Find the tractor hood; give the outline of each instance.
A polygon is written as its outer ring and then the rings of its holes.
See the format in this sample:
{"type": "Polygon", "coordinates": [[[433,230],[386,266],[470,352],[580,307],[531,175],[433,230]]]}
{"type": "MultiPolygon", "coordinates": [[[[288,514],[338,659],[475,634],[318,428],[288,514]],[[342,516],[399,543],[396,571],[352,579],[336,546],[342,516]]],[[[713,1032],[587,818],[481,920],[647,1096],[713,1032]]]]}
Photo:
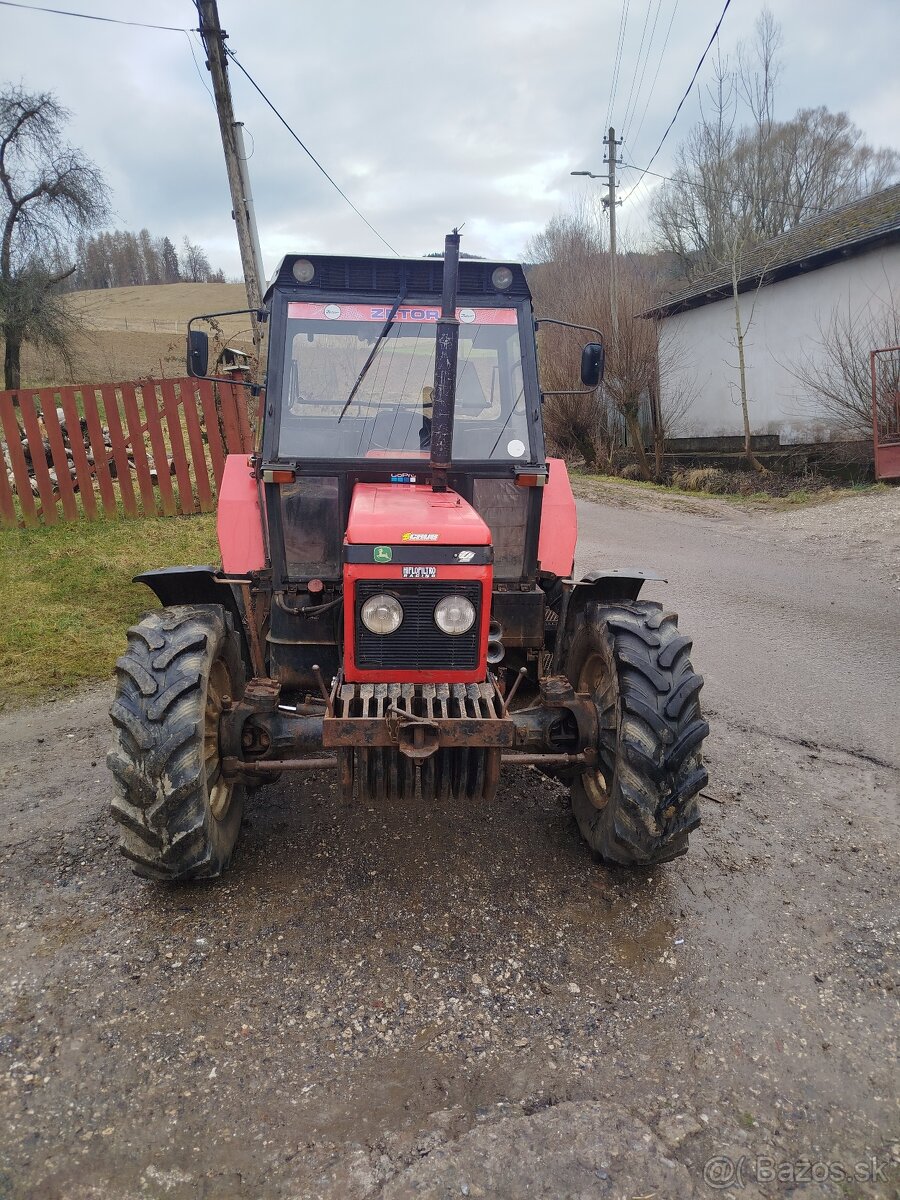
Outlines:
{"type": "Polygon", "coordinates": [[[354,488],[345,539],[346,545],[405,546],[488,546],[492,541],[489,527],[467,501],[452,491],[435,492],[427,485],[359,483],[354,488]]]}

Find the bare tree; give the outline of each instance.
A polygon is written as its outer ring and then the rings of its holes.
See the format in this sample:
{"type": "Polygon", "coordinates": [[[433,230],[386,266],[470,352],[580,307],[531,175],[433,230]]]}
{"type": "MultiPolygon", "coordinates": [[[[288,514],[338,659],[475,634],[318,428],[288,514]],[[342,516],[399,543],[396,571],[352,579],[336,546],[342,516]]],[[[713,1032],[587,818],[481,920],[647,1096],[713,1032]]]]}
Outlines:
{"type": "Polygon", "coordinates": [[[5,387],[12,390],[21,386],[21,346],[26,341],[54,349],[69,365],[71,337],[77,327],[57,289],[75,269],[70,252],[76,235],[101,221],[108,211],[108,193],[100,172],[81,152],[64,142],[64,130],[69,114],[50,93],[31,95],[15,85],[0,94],[0,325],[5,345],[5,387]]]}
{"type": "Polygon", "coordinates": [[[206,253],[199,245],[190,242],[186,235],[183,240],[183,251],[179,258],[181,274],[181,278],[189,282],[209,282],[212,273],[206,253]]]}
{"type": "Polygon", "coordinates": [[[745,340],[754,318],[756,302],[769,273],[777,263],[778,245],[774,246],[771,254],[767,255],[763,262],[754,262],[753,288],[748,311],[742,298],[741,286],[745,281],[745,255],[752,247],[748,233],[738,228],[734,232],[727,248],[727,258],[724,263],[728,267],[735,329],[734,343],[737,354],[737,387],[742,416],[744,439],[744,454],[751,467],[760,474],[767,474],[766,469],[753,453],[746,365],[745,340]]]}
{"type": "MultiPolygon", "coordinates": [[[[671,339],[659,321],[640,317],[658,301],[656,270],[648,270],[642,256],[625,253],[620,257],[618,275],[618,321],[612,319],[609,280],[610,262],[595,211],[586,206],[567,215],[555,217],[529,245],[526,256],[538,264],[530,274],[538,314],[601,329],[606,347],[606,378],[602,390],[590,395],[547,396],[544,424],[550,439],[564,455],[579,455],[593,467],[608,461],[625,425],[629,446],[645,479],[653,474],[645,449],[641,413],[646,406],[655,412],[654,429],[672,428],[676,416],[659,403],[658,371],[669,367],[671,339]]],[[[577,388],[578,350],[586,335],[566,334],[552,327],[541,331],[541,386],[546,392],[577,388]]]]}
{"type": "Polygon", "coordinates": [[[765,8],[758,20],[754,40],[739,47],[735,65],[720,57],[701,109],[701,119],[678,149],[672,180],[657,190],[650,212],[659,245],[676,256],[687,279],[704,273],[728,258],[736,233],[749,245],[774,238],[813,216],[887,187],[899,177],[900,157],[895,149],[870,147],[846,113],[831,113],[825,107],[801,109],[788,121],[775,119],[776,86],[781,70],[778,58],[782,34],[771,13],[765,8]]]}
{"type": "MultiPolygon", "coordinates": [[[[818,413],[824,412],[843,432],[868,437],[872,427],[872,384],[870,354],[873,349],[900,347],[900,314],[893,291],[889,290],[889,301],[854,309],[850,302],[835,307],[827,318],[818,322],[818,336],[799,361],[788,368],[802,386],[808,401],[818,413]]],[[[897,357],[885,360],[893,374],[890,380],[884,381],[884,393],[893,396],[900,391],[897,357]]]]}

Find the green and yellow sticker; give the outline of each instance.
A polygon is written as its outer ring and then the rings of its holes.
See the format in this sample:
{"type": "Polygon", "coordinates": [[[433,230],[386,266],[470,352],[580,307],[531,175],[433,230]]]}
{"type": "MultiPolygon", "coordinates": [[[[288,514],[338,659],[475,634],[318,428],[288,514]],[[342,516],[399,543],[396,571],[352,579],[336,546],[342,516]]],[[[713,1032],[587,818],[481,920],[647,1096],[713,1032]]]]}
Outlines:
{"type": "Polygon", "coordinates": [[[392,559],[392,547],[382,545],[374,547],[373,558],[375,563],[389,563],[392,559]]]}

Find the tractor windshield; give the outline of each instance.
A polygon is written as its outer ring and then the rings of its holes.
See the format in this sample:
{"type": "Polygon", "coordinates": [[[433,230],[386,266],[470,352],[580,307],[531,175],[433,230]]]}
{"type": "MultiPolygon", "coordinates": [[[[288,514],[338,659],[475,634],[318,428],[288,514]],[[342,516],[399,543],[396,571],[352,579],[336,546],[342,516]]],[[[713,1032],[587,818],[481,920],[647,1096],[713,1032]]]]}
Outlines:
{"type": "MultiPolygon", "coordinates": [[[[293,303],[288,304],[288,327],[279,444],[279,456],[317,458],[407,457],[428,459],[430,448],[436,324],[440,306],[402,305],[341,420],[337,419],[391,312],[393,305],[293,303]]],[[[460,327],[453,455],[458,460],[530,460],[523,374],[516,309],[458,308],[460,327]]]]}

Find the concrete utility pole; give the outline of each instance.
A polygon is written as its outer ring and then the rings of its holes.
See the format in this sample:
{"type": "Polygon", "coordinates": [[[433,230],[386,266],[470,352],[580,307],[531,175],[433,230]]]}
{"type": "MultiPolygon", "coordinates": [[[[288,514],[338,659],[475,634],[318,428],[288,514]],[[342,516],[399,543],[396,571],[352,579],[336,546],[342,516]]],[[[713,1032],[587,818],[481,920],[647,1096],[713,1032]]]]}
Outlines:
{"type": "Polygon", "coordinates": [[[608,176],[608,195],[603,202],[609,211],[610,229],[610,293],[611,313],[614,341],[618,339],[617,273],[616,242],[616,206],[622,202],[616,200],[616,183],[615,170],[618,160],[615,147],[622,143],[616,141],[614,128],[610,127],[604,143],[609,149],[604,161],[609,163],[608,176]]]}
{"type": "MultiPolygon", "coordinates": [[[[200,19],[200,33],[207,55],[207,67],[211,74],[233,207],[232,215],[235,222],[249,308],[256,310],[261,308],[264,289],[264,277],[244,155],[241,123],[235,121],[227,71],[227,62],[224,45],[227,35],[220,25],[216,0],[197,0],[200,19]]],[[[255,317],[253,323],[255,343],[260,339],[255,317]]]]}

